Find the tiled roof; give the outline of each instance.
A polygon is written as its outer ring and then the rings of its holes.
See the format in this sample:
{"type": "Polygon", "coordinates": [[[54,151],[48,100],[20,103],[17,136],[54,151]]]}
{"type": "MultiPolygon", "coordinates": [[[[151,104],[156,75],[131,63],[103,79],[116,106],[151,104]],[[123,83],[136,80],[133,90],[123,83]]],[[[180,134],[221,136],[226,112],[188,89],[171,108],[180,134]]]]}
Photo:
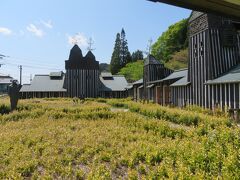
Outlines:
{"type": "Polygon", "coordinates": [[[218,84],[233,83],[239,83],[240,81],[240,65],[238,65],[238,66],[231,70],[227,73],[213,80],[206,81],[208,82],[205,84],[218,84]]]}
{"type": "Polygon", "coordinates": [[[174,87],[179,86],[186,86],[191,83],[189,81],[188,83],[187,76],[186,76],[184,77],[172,84],[170,86],[174,87]]]}
{"type": "Polygon", "coordinates": [[[163,81],[175,79],[180,78],[187,76],[188,70],[186,69],[180,69],[182,70],[177,70],[175,71],[171,74],[165,78],[164,77],[163,81]]]}
{"type": "Polygon", "coordinates": [[[133,83],[133,85],[142,84],[143,83],[143,79],[141,79],[133,83]]]}
{"type": "Polygon", "coordinates": [[[101,77],[113,77],[113,75],[109,72],[102,72],[101,75],[101,77]]]}
{"type": "Polygon", "coordinates": [[[67,90],[63,88],[64,79],[64,75],[62,75],[62,78],[54,79],[51,78],[50,75],[35,75],[31,84],[24,84],[21,89],[20,92],[64,92],[67,90]]]}
{"type": "Polygon", "coordinates": [[[13,78],[7,75],[0,74],[0,84],[11,84],[11,82],[13,79],[13,78]]]}
{"type": "Polygon", "coordinates": [[[148,56],[144,62],[144,65],[153,64],[162,64],[162,63],[155,59],[155,57],[151,55],[148,55],[148,56]]]}
{"type": "Polygon", "coordinates": [[[101,91],[125,91],[128,85],[128,83],[125,78],[124,76],[118,75],[113,75],[111,79],[105,79],[101,76],[100,75],[100,80],[102,84],[100,90],[101,91]]]}
{"type": "Polygon", "coordinates": [[[149,84],[155,83],[162,82],[169,80],[179,79],[184,77],[187,76],[188,70],[186,69],[180,69],[182,70],[177,70],[175,71],[165,78],[160,80],[153,81],[148,83],[149,84]]]}

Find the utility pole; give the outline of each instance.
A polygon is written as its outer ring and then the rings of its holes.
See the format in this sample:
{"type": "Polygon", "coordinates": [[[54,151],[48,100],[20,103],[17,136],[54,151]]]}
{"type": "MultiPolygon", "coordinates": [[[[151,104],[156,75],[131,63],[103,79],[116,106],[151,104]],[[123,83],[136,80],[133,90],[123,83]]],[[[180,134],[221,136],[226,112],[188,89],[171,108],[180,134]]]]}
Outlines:
{"type": "Polygon", "coordinates": [[[32,81],[32,74],[30,74],[30,84],[32,81]]]}
{"type": "MultiPolygon", "coordinates": [[[[0,54],[0,59],[4,59],[2,58],[6,56],[4,55],[0,54]]],[[[3,65],[5,64],[1,64],[0,62],[0,67],[3,65]]]]}
{"type": "Polygon", "coordinates": [[[143,52],[148,56],[151,54],[152,47],[152,43],[153,41],[151,37],[148,41],[148,45],[147,46],[146,51],[143,52]]]}
{"type": "Polygon", "coordinates": [[[20,85],[22,85],[22,65],[19,65],[20,73],[20,85]]]}
{"type": "Polygon", "coordinates": [[[152,48],[152,44],[153,40],[151,39],[149,39],[148,43],[149,43],[147,48],[148,52],[148,55],[152,54],[151,53],[152,48]]]}

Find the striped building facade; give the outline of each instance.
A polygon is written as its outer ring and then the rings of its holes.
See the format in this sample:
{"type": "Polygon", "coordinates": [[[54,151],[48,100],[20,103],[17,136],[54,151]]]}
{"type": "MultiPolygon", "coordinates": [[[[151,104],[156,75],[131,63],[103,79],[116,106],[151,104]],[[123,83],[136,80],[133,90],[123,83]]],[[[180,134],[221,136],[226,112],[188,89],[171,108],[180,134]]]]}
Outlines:
{"type": "Polygon", "coordinates": [[[189,20],[189,59],[188,76],[176,83],[171,85],[173,93],[172,100],[174,105],[183,106],[187,104],[200,106],[213,109],[219,106],[221,109],[230,108],[239,108],[239,87],[237,81],[239,77],[236,76],[231,79],[226,79],[226,81],[222,81],[216,82],[216,79],[231,73],[231,70],[237,68],[240,63],[240,51],[239,30],[237,26],[239,27],[238,23],[232,21],[228,19],[210,14],[203,13],[194,11],[189,20]]]}
{"type": "Polygon", "coordinates": [[[99,92],[99,87],[100,83],[99,78],[100,73],[99,72],[99,63],[95,58],[95,57],[90,50],[84,58],[82,55],[82,53],[80,48],[76,45],[71,49],[69,60],[65,61],[65,66],[66,72],[64,86],[67,90],[67,96],[70,97],[80,97],[84,98],[91,97],[93,98],[98,96],[99,92]]]}
{"type": "MultiPolygon", "coordinates": [[[[235,21],[218,16],[195,11],[193,11],[189,19],[189,32],[188,36],[189,40],[189,51],[188,68],[172,72],[173,71],[168,71],[169,74],[162,78],[161,73],[157,72],[158,76],[156,75],[154,70],[150,69],[149,60],[147,62],[144,67],[144,77],[143,79],[144,95],[148,100],[152,100],[157,103],[163,105],[172,105],[182,107],[188,105],[197,105],[205,108],[216,109],[214,108],[230,109],[239,111],[240,107],[240,22],[235,21]]],[[[154,62],[150,65],[157,69],[160,65],[154,62]]],[[[139,95],[133,95],[137,97],[139,95]]]]}
{"type": "Polygon", "coordinates": [[[32,82],[29,84],[24,84],[20,90],[20,94],[21,98],[41,98],[62,97],[66,97],[91,98],[103,97],[106,98],[124,98],[128,96],[128,92],[127,88],[129,85],[124,76],[117,75],[113,75],[110,73],[100,73],[99,68],[99,62],[95,58],[92,52],[90,51],[83,57],[81,49],[76,45],[74,45],[70,52],[69,59],[65,61],[65,65],[66,73],[60,72],[53,72],[49,74],[41,75],[35,75],[32,82]]]}
{"type": "Polygon", "coordinates": [[[162,79],[166,77],[174,71],[164,67],[164,64],[155,59],[153,56],[149,55],[145,61],[144,64],[144,68],[143,73],[144,71],[143,86],[143,93],[144,99],[153,100],[154,95],[156,92],[154,88],[152,87],[155,85],[149,83],[156,80],[162,79]]]}

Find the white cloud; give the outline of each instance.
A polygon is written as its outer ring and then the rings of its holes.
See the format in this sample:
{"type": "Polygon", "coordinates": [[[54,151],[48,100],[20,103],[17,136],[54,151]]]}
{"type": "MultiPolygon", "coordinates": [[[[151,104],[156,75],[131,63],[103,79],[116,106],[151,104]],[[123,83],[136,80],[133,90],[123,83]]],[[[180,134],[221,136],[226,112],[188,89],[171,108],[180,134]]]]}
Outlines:
{"type": "Polygon", "coordinates": [[[27,26],[27,30],[32,33],[36,36],[38,37],[42,37],[44,34],[44,32],[39,28],[37,28],[34,24],[30,24],[27,26]]]}
{"type": "Polygon", "coordinates": [[[84,48],[88,46],[88,41],[87,37],[83,34],[81,33],[77,33],[77,34],[73,36],[67,35],[68,39],[68,43],[71,45],[77,44],[81,47],[84,48]]]}
{"type": "Polygon", "coordinates": [[[52,21],[51,20],[45,21],[41,20],[41,23],[47,28],[52,29],[53,27],[52,21]]]}
{"type": "Polygon", "coordinates": [[[12,33],[13,32],[9,29],[5,27],[0,27],[0,33],[4,35],[11,35],[12,33]]]}

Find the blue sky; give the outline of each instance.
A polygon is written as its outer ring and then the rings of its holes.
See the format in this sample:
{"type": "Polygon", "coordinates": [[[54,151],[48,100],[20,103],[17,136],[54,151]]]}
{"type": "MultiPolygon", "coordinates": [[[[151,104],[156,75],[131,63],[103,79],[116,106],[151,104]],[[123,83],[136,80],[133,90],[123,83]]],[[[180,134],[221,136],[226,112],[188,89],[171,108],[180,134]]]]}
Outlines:
{"type": "Polygon", "coordinates": [[[23,82],[28,83],[30,78],[30,74],[47,74],[52,71],[65,70],[64,66],[64,62],[68,57],[73,42],[77,39],[84,55],[86,53],[87,45],[87,41],[90,37],[94,39],[93,52],[100,63],[106,62],[109,63],[113,49],[116,33],[121,31],[124,27],[128,42],[129,50],[132,52],[138,49],[142,50],[146,50],[149,38],[155,40],[172,24],[190,15],[190,10],[180,8],[163,4],[150,2],[146,0],[20,0],[1,0],[0,23],[0,54],[10,56],[0,60],[5,65],[0,68],[0,73],[9,74],[15,78],[19,79],[19,70],[17,65],[23,65],[23,82]]]}

